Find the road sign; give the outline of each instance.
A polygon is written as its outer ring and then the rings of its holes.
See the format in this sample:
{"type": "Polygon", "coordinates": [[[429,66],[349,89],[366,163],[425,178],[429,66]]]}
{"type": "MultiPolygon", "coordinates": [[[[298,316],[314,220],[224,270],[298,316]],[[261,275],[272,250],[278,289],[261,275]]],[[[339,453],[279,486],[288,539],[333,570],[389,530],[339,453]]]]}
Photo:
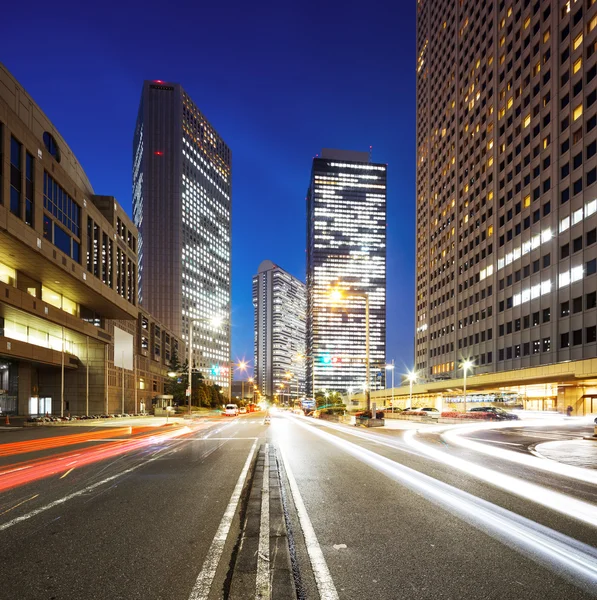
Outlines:
{"type": "Polygon", "coordinates": [[[186,395],[187,397],[191,395],[191,390],[188,386],[186,389],[186,395]]]}

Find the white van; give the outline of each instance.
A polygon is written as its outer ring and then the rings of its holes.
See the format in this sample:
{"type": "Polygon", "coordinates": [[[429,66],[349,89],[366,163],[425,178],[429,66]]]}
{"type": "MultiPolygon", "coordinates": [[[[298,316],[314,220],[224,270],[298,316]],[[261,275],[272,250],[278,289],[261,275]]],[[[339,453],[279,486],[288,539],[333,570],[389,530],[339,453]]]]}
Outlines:
{"type": "Polygon", "coordinates": [[[227,404],[225,408],[224,415],[227,416],[237,416],[238,414],[238,406],[235,404],[227,404]]]}

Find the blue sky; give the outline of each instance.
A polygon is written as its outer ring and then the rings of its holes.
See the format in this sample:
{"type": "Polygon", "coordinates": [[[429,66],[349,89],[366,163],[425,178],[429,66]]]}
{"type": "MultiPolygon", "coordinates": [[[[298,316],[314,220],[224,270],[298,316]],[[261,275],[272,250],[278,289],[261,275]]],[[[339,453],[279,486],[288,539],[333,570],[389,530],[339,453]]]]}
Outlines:
{"type": "Polygon", "coordinates": [[[15,2],[3,7],[0,59],[41,107],[71,146],[97,193],[112,195],[131,213],[132,138],[143,79],[159,79],[180,82],[233,151],[233,356],[252,358],[253,317],[251,299],[251,279],[262,259],[270,259],[304,281],[305,273],[305,197],[312,159],[324,146],[365,151],[372,145],[374,161],[388,163],[388,360],[395,359],[400,369],[413,367],[415,209],[415,0],[357,2],[332,0],[325,2],[169,2],[44,2],[32,0],[26,12],[15,2]]]}

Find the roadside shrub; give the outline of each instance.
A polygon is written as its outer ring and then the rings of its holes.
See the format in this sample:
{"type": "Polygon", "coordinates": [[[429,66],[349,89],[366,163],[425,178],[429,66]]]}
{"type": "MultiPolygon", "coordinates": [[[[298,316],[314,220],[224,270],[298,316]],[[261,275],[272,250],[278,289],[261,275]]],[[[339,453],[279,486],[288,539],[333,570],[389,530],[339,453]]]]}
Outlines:
{"type": "Polygon", "coordinates": [[[451,411],[445,411],[441,413],[441,418],[471,419],[476,420],[491,420],[495,417],[492,413],[486,412],[480,412],[466,413],[451,411]]]}

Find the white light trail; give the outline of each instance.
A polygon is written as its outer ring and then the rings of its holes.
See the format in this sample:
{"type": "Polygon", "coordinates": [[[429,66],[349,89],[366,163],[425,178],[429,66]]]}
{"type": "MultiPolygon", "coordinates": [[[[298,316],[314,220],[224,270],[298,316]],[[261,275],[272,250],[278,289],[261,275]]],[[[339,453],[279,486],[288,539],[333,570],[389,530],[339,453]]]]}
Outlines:
{"type": "Polygon", "coordinates": [[[555,461],[491,446],[481,442],[463,438],[461,436],[490,429],[486,427],[477,427],[464,430],[456,429],[445,431],[441,436],[445,441],[480,453],[535,469],[593,484],[597,484],[597,470],[584,468],[560,463],[555,461]]]}
{"type": "Polygon", "coordinates": [[[597,528],[597,506],[533,483],[470,462],[431,447],[415,439],[416,431],[411,430],[404,433],[404,438],[411,447],[436,460],[466,473],[489,484],[500,488],[569,517],[574,518],[597,528]]]}
{"type": "MultiPolygon", "coordinates": [[[[505,509],[373,452],[363,447],[311,426],[297,419],[296,423],[344,451],[433,502],[474,526],[535,561],[550,568],[573,583],[591,591],[597,590],[597,549],[505,509]]],[[[569,507],[571,513],[575,508],[569,507]]]]}

